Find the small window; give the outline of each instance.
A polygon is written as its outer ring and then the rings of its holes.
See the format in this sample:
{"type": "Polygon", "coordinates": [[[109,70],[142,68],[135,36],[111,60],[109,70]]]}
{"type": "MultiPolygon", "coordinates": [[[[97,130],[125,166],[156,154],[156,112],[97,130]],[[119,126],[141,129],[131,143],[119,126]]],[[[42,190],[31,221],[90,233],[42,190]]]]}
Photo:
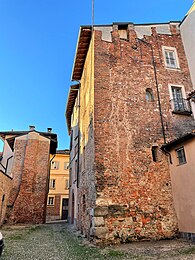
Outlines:
{"type": "Polygon", "coordinates": [[[153,146],[152,149],[152,157],[154,162],[157,162],[158,160],[158,147],[157,146],[153,146]]]}
{"type": "Polygon", "coordinates": [[[152,89],[148,88],[146,90],[146,101],[153,101],[154,100],[153,93],[152,89]]]}
{"type": "Polygon", "coordinates": [[[184,147],[182,147],[178,149],[177,148],[176,152],[178,160],[179,165],[185,164],[186,162],[186,158],[185,154],[184,147]]]}
{"type": "Polygon", "coordinates": [[[56,170],[59,169],[59,162],[57,161],[52,161],[51,164],[51,168],[52,170],[56,170]]]}
{"type": "Polygon", "coordinates": [[[167,68],[171,68],[175,69],[179,68],[179,64],[177,54],[176,48],[172,47],[163,47],[163,51],[165,63],[165,65],[167,68]]]}
{"type": "Polygon", "coordinates": [[[56,180],[54,179],[50,179],[50,189],[55,189],[56,185],[56,180]]]}
{"type": "Polygon", "coordinates": [[[122,39],[128,39],[128,35],[127,31],[128,27],[128,24],[120,24],[118,25],[118,29],[119,37],[122,39]]]}
{"type": "Polygon", "coordinates": [[[64,162],[64,170],[70,169],[69,168],[69,163],[68,162],[64,162]]]}
{"type": "Polygon", "coordinates": [[[69,189],[69,180],[67,178],[65,181],[65,189],[69,189]]]}
{"type": "Polygon", "coordinates": [[[54,204],[54,197],[52,196],[53,197],[49,196],[48,199],[48,203],[46,203],[50,206],[53,206],[54,204]]]}

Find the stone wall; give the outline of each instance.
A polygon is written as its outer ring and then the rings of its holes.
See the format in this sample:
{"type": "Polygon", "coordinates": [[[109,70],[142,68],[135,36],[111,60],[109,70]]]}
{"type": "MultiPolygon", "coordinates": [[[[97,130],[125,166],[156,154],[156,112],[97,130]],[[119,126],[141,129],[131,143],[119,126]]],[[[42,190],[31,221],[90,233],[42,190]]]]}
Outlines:
{"type": "MultiPolygon", "coordinates": [[[[173,204],[171,183],[167,156],[161,152],[160,148],[164,141],[162,132],[154,70],[150,45],[135,40],[137,36],[132,25],[128,30],[128,39],[120,39],[117,27],[112,33],[112,42],[102,41],[102,31],[95,31],[94,75],[95,79],[94,108],[94,122],[96,185],[97,196],[94,214],[93,232],[97,241],[118,241],[127,242],[133,240],[171,238],[177,233],[177,221],[173,204]],[[146,88],[152,89],[154,96],[154,101],[146,101],[146,88]],[[157,159],[155,162],[152,155],[152,147],[155,147],[157,159]]],[[[158,85],[160,95],[165,132],[167,141],[193,129],[195,125],[191,115],[183,115],[173,114],[170,103],[169,84],[184,85],[186,93],[190,92],[192,88],[188,67],[179,31],[175,25],[170,24],[170,34],[156,34],[156,28],[151,29],[152,33],[142,39],[151,44],[153,48],[156,65],[158,85]],[[162,46],[176,47],[180,65],[180,69],[171,70],[165,68],[162,50],[162,46]]]]}
{"type": "Polygon", "coordinates": [[[7,206],[8,200],[10,193],[10,191],[12,183],[12,178],[9,176],[0,171],[0,225],[2,225],[4,220],[7,206]]]}
{"type": "Polygon", "coordinates": [[[9,200],[7,214],[7,221],[11,223],[44,223],[46,215],[46,205],[48,189],[49,165],[49,160],[50,140],[42,136],[35,132],[30,132],[26,135],[22,136],[15,139],[14,151],[14,157],[12,170],[13,184],[11,191],[11,195],[9,200]]]}

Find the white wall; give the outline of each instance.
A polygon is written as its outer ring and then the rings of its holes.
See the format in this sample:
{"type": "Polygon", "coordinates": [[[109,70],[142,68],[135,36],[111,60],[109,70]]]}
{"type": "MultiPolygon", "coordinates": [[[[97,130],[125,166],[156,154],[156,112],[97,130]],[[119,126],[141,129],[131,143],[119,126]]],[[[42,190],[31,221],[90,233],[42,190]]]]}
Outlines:
{"type": "Polygon", "coordinates": [[[194,3],[190,10],[188,14],[182,23],[180,27],[181,31],[182,38],[187,58],[191,76],[194,90],[195,88],[195,1],[194,3]]]}
{"type": "MultiPolygon", "coordinates": [[[[1,165],[2,163],[4,167],[6,167],[8,158],[14,155],[13,154],[13,153],[11,149],[6,140],[5,139],[3,153],[3,158],[1,162],[1,165]]],[[[13,157],[10,159],[9,160],[6,174],[10,175],[11,177],[11,171],[13,159],[13,157]]],[[[1,169],[4,173],[5,171],[5,170],[0,164],[0,171],[1,169]]]]}

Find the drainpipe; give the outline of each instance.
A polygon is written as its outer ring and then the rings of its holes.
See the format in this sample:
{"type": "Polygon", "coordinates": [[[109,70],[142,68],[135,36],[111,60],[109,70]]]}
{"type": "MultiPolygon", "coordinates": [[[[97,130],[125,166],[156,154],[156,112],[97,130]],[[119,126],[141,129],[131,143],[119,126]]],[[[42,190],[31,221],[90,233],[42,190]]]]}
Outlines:
{"type": "Polygon", "coordinates": [[[158,81],[157,76],[156,65],[154,57],[154,53],[153,49],[152,44],[151,44],[148,42],[142,39],[138,38],[136,38],[136,40],[141,42],[147,45],[151,48],[152,56],[151,54],[152,58],[152,63],[154,71],[154,75],[156,87],[157,93],[158,103],[160,116],[162,132],[164,141],[164,144],[166,144],[166,138],[164,125],[162,111],[160,96],[159,89],[158,81]]]}
{"type": "Polygon", "coordinates": [[[162,149],[164,153],[168,155],[170,164],[172,164],[172,158],[170,152],[167,151],[165,147],[162,148],[164,149],[162,149]]]}

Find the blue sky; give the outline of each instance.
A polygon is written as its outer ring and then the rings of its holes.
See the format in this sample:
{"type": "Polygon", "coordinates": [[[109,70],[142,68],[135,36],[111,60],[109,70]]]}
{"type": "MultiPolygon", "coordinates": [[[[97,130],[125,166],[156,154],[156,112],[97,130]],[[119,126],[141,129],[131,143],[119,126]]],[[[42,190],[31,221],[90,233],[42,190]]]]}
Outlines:
{"type": "MultiPolygon", "coordinates": [[[[52,127],[54,132],[58,134],[59,149],[69,148],[69,141],[64,114],[70,81],[78,33],[80,25],[87,25],[91,24],[91,0],[77,0],[73,1],[63,0],[0,0],[0,131],[19,130],[28,130],[28,125],[35,125],[38,131],[46,131],[47,127],[52,127]]],[[[178,20],[182,20],[188,10],[192,4],[192,0],[179,1],[177,0],[139,0],[135,1],[127,0],[95,0],[95,24],[110,24],[113,22],[131,22],[138,23],[165,22],[178,20]]],[[[2,150],[2,145],[0,142],[0,150],[2,150]]]]}

